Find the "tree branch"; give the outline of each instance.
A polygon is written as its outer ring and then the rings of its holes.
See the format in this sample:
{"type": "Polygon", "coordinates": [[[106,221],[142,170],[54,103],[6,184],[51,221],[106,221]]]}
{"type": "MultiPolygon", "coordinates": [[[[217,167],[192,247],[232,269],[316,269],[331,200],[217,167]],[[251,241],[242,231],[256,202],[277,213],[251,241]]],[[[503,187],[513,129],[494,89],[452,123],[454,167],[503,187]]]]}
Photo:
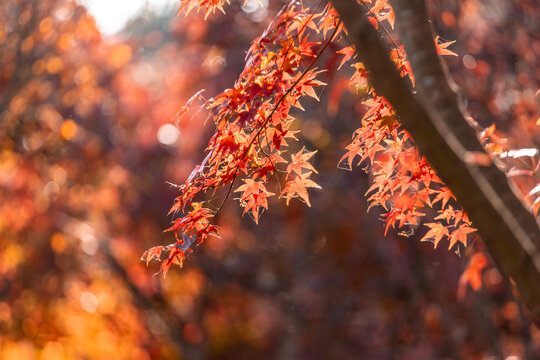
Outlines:
{"type": "Polygon", "coordinates": [[[417,84],[418,95],[414,97],[405,81],[399,75],[379,34],[370,24],[362,8],[354,0],[331,0],[347,29],[350,42],[356,47],[360,59],[365,64],[372,85],[377,93],[384,96],[396,110],[404,127],[411,135],[420,151],[426,158],[452,191],[469,216],[502,272],[513,278],[520,293],[534,315],[534,322],[540,327],[540,231],[535,219],[511,190],[506,177],[495,165],[483,166],[466,162],[467,154],[476,153],[487,156],[474,131],[468,124],[464,110],[456,95],[456,86],[450,79],[436,51],[423,0],[393,0],[399,31],[410,61],[417,84]]]}

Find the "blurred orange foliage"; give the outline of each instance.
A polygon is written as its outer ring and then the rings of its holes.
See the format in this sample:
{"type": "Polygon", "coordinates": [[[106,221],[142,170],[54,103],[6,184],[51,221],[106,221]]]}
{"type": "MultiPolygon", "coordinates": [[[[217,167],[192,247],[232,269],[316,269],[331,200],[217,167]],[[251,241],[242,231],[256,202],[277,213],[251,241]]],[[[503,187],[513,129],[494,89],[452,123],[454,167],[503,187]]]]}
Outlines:
{"type": "MultiPolygon", "coordinates": [[[[188,258],[184,271],[170,271],[166,279],[153,275],[160,266],[150,261],[150,271],[138,258],[150,246],[169,243],[166,213],[178,189],[164,182],[182,183],[202,157],[201,151],[211,130],[199,114],[171,129],[171,119],[192,94],[204,87],[204,96],[212,97],[231,85],[244,66],[245,52],[251,40],[260,34],[281,4],[262,4],[252,10],[245,4],[233,3],[228,14],[205,21],[199,16],[177,17],[144,12],[119,35],[104,38],[85,8],[72,0],[13,0],[0,3],[0,270],[0,359],[187,359],[364,358],[426,359],[447,357],[480,358],[494,354],[535,358],[538,354],[540,332],[532,326],[503,278],[492,267],[476,268],[471,285],[481,277],[484,284],[479,293],[467,292],[459,303],[455,299],[462,260],[450,253],[418,245],[422,232],[384,242],[379,211],[367,215],[363,195],[369,187],[367,175],[333,171],[365,109],[351,93],[364,94],[368,85],[359,79],[357,87],[344,86],[352,72],[343,78],[320,75],[329,85],[328,92],[315,92],[322,102],[302,101],[306,113],[295,113],[288,131],[302,130],[307,147],[320,150],[312,163],[322,173],[316,179],[326,190],[310,194],[312,209],[292,202],[289,208],[268,200],[273,208],[257,228],[234,207],[225,206],[215,223],[221,227],[221,238],[211,238],[195,257],[188,258]],[[325,103],[333,96],[328,118],[325,103]]],[[[481,18],[478,1],[468,0],[460,7],[455,1],[432,1],[435,22],[442,37],[458,40],[453,51],[470,53],[476,60],[464,68],[460,58],[448,60],[482,126],[488,115],[478,109],[488,109],[502,131],[489,134],[510,139],[495,149],[502,155],[508,148],[533,149],[538,131],[534,89],[539,60],[535,39],[527,35],[539,12],[533,1],[518,0],[505,20],[512,24],[512,36],[481,18]],[[522,59],[514,70],[509,64],[516,58],[522,59]],[[494,62],[490,57],[494,48],[500,53],[494,62]]],[[[523,192],[532,187],[523,171],[533,165],[531,157],[508,152],[504,160],[523,184],[523,192]]],[[[323,57],[330,76],[344,55],[323,57]]],[[[299,145],[291,152],[306,156],[299,145]]],[[[449,195],[442,192],[440,201],[449,201],[449,195]]],[[[476,252],[467,250],[466,259],[476,252]]]]}

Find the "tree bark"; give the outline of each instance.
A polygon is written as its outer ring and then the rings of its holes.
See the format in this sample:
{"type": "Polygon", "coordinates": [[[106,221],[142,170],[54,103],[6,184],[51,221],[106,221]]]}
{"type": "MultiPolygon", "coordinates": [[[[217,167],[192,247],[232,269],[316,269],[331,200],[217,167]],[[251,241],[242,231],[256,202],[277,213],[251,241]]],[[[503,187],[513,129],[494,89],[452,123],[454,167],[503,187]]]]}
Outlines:
{"type": "Polygon", "coordinates": [[[458,202],[468,214],[502,273],[513,279],[519,292],[531,311],[536,325],[540,327],[540,230],[534,217],[524,206],[511,189],[505,174],[494,165],[484,166],[467,161],[468,155],[473,154],[487,159],[487,155],[478,140],[475,132],[468,124],[463,106],[457,96],[457,87],[450,78],[442,61],[437,54],[424,0],[392,0],[400,36],[408,55],[416,82],[417,96],[413,95],[407,84],[399,75],[379,34],[370,23],[363,8],[354,0],[331,0],[347,29],[349,41],[355,46],[359,57],[368,71],[370,81],[376,92],[386,98],[396,110],[404,127],[411,135],[420,151],[455,195],[458,202]]]}

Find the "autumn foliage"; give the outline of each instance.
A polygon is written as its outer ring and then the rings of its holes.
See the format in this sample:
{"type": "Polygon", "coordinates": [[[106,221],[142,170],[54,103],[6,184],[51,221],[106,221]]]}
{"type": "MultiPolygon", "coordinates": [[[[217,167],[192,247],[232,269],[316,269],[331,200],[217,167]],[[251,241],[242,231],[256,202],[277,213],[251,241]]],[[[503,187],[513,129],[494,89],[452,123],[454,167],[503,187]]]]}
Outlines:
{"type": "MultiPolygon", "coordinates": [[[[367,83],[367,72],[362,64],[354,59],[355,50],[341,41],[344,29],[333,9],[328,5],[311,9],[292,2],[280,11],[261,36],[254,40],[246,55],[246,66],[233,88],[205,101],[198,92],[179,112],[177,121],[185,121],[193,111],[207,111],[217,129],[206,147],[207,154],[203,162],[195,168],[185,183],[179,186],[180,194],[170,212],[177,216],[169,230],[176,234],[176,243],[154,248],[142,256],[148,261],[154,258],[160,260],[165,252],[161,269],[165,274],[174,260],[182,265],[182,259],[209,236],[219,234],[213,221],[231,194],[239,193],[240,206],[258,223],[262,211],[268,209],[268,198],[274,196],[285,198],[288,205],[292,198],[298,198],[310,206],[308,188],[321,188],[312,178],[317,171],[309,161],[315,153],[304,149],[287,156],[289,142],[297,140],[295,132],[289,130],[294,119],[290,114],[291,107],[303,110],[301,99],[306,96],[318,99],[317,89],[326,85],[316,78],[326,69],[316,69],[317,62],[326,48],[332,46],[337,54],[342,56],[338,69],[347,63],[355,70],[349,81],[349,87],[362,90],[366,95],[363,103],[366,110],[352,139],[339,163],[341,168],[351,169],[355,165],[363,166],[373,176],[373,184],[366,192],[371,207],[380,206],[384,209],[385,233],[391,228],[396,228],[405,234],[420,225],[425,218],[433,220],[423,225],[429,229],[420,240],[432,241],[435,248],[443,239],[448,241],[449,250],[459,244],[466,246],[475,229],[451,193],[425,159],[419,155],[410,136],[399,124],[399,116],[382,96],[377,95],[367,83]],[[226,192],[222,205],[212,207],[202,195],[206,193],[213,195],[221,189],[226,192]],[[277,186],[277,191],[269,191],[267,186],[277,186]],[[271,185],[274,178],[277,184],[271,185]]],[[[388,38],[395,46],[390,55],[402,77],[407,77],[414,88],[414,79],[403,47],[396,44],[386,28],[394,28],[394,14],[388,1],[379,0],[374,2],[362,2],[374,26],[385,30],[388,38]]],[[[206,17],[217,9],[224,11],[222,2],[192,1],[182,1],[181,10],[203,9],[206,17]]],[[[494,128],[479,129],[479,135],[494,158],[506,153],[502,145],[491,140],[494,128]]],[[[434,41],[440,55],[457,55],[447,48],[454,42],[443,42],[437,36],[434,41]]],[[[540,203],[534,195],[538,190],[527,188],[536,212],[540,203]]],[[[471,156],[468,161],[475,162],[491,160],[471,156]]]]}
{"type": "MultiPolygon", "coordinates": [[[[103,36],[85,7],[71,0],[13,0],[0,5],[0,266],[0,359],[168,359],[387,358],[408,359],[510,357],[537,358],[540,337],[508,279],[499,273],[459,204],[418,152],[391,106],[370,87],[367,70],[358,60],[334,11],[324,3],[183,1],[163,14],[143,12],[116,36],[103,36]],[[171,265],[185,263],[183,271],[172,271],[171,265]]],[[[441,37],[434,39],[468,100],[474,125],[493,160],[508,173],[525,204],[538,212],[538,117],[534,71],[540,59],[531,30],[539,11],[532,0],[519,0],[506,12],[483,12],[483,2],[432,1],[433,21],[441,37]],[[507,23],[489,23],[496,14],[507,23]]],[[[393,11],[387,1],[372,1],[362,5],[391,50],[394,64],[413,89],[414,81],[404,52],[393,29],[393,11]]],[[[486,162],[486,158],[470,154],[470,162],[486,162]]]]}

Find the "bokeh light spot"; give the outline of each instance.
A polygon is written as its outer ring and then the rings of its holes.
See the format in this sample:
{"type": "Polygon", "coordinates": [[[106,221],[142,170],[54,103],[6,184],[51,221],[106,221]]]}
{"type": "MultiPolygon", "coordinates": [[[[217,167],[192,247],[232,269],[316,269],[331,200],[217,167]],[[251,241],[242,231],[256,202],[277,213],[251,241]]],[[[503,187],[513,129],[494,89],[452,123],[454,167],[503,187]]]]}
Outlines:
{"type": "Polygon", "coordinates": [[[477,64],[476,59],[472,56],[467,54],[467,55],[464,56],[462,61],[463,61],[464,66],[469,69],[473,70],[476,68],[477,64]]]}
{"type": "Polygon", "coordinates": [[[77,127],[76,123],[72,120],[67,120],[62,124],[61,129],[61,135],[64,139],[68,140],[74,137],[77,131],[77,127]]]}
{"type": "Polygon", "coordinates": [[[66,246],[66,240],[63,234],[58,232],[52,235],[51,240],[51,247],[55,253],[61,253],[65,250],[66,246]]]}
{"type": "Polygon", "coordinates": [[[93,234],[89,233],[85,233],[81,238],[81,248],[83,252],[90,256],[94,255],[97,251],[99,246],[98,242],[96,238],[93,234]]]}
{"type": "Polygon", "coordinates": [[[92,313],[96,312],[98,305],[98,300],[96,296],[90,292],[84,292],[81,294],[80,301],[81,307],[86,311],[90,313],[92,313]]]}
{"type": "Polygon", "coordinates": [[[246,13],[251,20],[255,22],[261,22],[267,17],[268,13],[267,6],[268,8],[268,0],[246,0],[241,7],[242,11],[246,13]]]}
{"type": "Polygon", "coordinates": [[[40,32],[45,33],[51,30],[53,23],[53,22],[51,17],[46,17],[40,22],[39,26],[40,32]]]}
{"type": "Polygon", "coordinates": [[[52,57],[47,61],[46,68],[48,73],[52,74],[56,74],[58,73],[62,70],[63,64],[62,60],[58,57],[52,57]]]}
{"type": "Polygon", "coordinates": [[[174,125],[170,124],[165,124],[160,127],[157,134],[158,140],[161,143],[165,145],[173,145],[177,141],[179,137],[179,133],[177,129],[174,125]]]}
{"type": "Polygon", "coordinates": [[[114,47],[111,51],[109,55],[108,60],[111,65],[115,67],[120,67],[124,65],[130,61],[132,56],[132,51],[131,47],[125,44],[121,44],[114,47]]]}

